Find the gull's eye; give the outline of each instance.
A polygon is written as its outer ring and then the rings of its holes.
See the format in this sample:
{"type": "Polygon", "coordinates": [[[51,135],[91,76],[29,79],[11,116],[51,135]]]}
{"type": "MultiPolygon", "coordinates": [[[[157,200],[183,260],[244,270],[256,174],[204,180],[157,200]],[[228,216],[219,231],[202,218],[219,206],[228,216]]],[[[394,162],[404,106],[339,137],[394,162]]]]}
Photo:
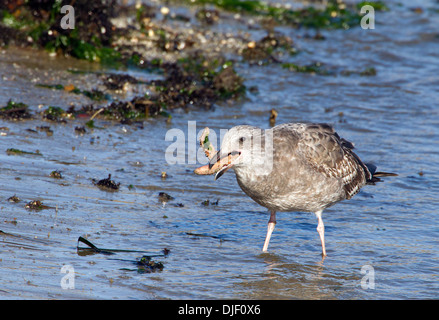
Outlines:
{"type": "Polygon", "coordinates": [[[241,143],[245,141],[247,139],[244,137],[240,137],[239,139],[239,143],[240,141],[241,143]]]}

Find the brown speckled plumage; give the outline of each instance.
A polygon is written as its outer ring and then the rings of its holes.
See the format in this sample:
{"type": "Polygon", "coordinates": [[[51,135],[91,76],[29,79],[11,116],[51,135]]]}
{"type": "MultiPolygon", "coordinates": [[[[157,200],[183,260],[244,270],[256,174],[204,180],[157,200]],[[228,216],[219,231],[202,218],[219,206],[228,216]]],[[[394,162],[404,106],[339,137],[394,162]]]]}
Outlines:
{"type": "Polygon", "coordinates": [[[323,255],[326,255],[324,243],[324,228],[321,214],[323,210],[339,201],[352,198],[365,184],[373,184],[379,180],[378,176],[395,175],[386,173],[375,173],[375,166],[364,164],[353,151],[353,144],[339,136],[332,127],[326,124],[306,123],[289,123],[280,125],[265,131],[259,128],[250,126],[238,126],[230,129],[224,138],[221,148],[216,157],[211,161],[212,165],[232,153],[240,155],[216,175],[220,177],[228,168],[233,167],[239,185],[246,194],[259,204],[269,209],[271,213],[269,224],[269,230],[264,247],[265,252],[274,227],[276,211],[297,211],[314,212],[319,220],[318,230],[322,241],[323,255]]]}

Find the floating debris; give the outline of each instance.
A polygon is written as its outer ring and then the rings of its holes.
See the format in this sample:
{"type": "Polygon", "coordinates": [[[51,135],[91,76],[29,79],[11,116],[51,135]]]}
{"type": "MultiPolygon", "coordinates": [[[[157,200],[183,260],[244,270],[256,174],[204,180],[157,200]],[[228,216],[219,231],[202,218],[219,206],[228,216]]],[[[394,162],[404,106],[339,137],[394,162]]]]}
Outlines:
{"type": "Polygon", "coordinates": [[[92,180],[95,185],[104,190],[109,191],[116,191],[119,189],[120,185],[120,183],[117,183],[113,180],[111,180],[111,174],[109,174],[107,178],[97,181],[94,179],[92,180]]]}
{"type": "Polygon", "coordinates": [[[7,200],[12,203],[17,203],[21,201],[20,197],[19,199],[16,195],[9,197],[7,200]]]}
{"type": "Polygon", "coordinates": [[[38,156],[42,156],[42,155],[38,149],[36,152],[33,152],[25,151],[13,148],[10,148],[6,150],[6,153],[9,155],[29,155],[38,156]]]}
{"type": "Polygon", "coordinates": [[[221,241],[221,242],[226,241],[231,241],[233,240],[226,239],[222,236],[213,235],[202,233],[185,232],[185,234],[191,236],[195,238],[208,238],[217,239],[221,241]]]}
{"type": "Polygon", "coordinates": [[[103,83],[108,90],[115,90],[113,91],[121,90],[126,91],[126,88],[127,84],[135,84],[144,83],[129,75],[119,74],[105,74],[103,78],[103,83]]]}
{"type": "Polygon", "coordinates": [[[302,73],[308,73],[322,75],[328,75],[331,73],[326,69],[324,68],[322,63],[318,62],[317,62],[305,65],[299,65],[292,63],[284,63],[282,64],[282,68],[287,69],[291,71],[302,73]]]}
{"type": "Polygon", "coordinates": [[[0,118],[7,120],[11,120],[18,121],[22,120],[31,119],[32,117],[28,109],[28,105],[19,102],[15,102],[11,100],[9,100],[6,106],[0,108],[0,118]]]}
{"type": "Polygon", "coordinates": [[[97,253],[109,255],[115,254],[112,252],[117,250],[105,249],[101,249],[97,247],[89,241],[81,236],[78,238],[77,247],[77,251],[78,255],[84,256],[87,255],[97,253]],[[79,246],[79,242],[86,244],[90,248],[80,248],[79,246]]]}
{"type": "Polygon", "coordinates": [[[27,128],[26,131],[28,132],[35,133],[39,133],[35,130],[30,128],[27,128]]]}
{"type": "Polygon", "coordinates": [[[354,75],[367,76],[376,76],[377,72],[375,68],[373,67],[369,67],[362,70],[358,70],[360,71],[354,70],[344,70],[340,72],[341,75],[346,76],[354,75]]]}
{"type": "Polygon", "coordinates": [[[49,176],[56,179],[62,179],[63,177],[60,171],[56,170],[55,170],[51,172],[49,176]]]}
{"type": "Polygon", "coordinates": [[[361,77],[362,76],[375,76],[377,73],[376,69],[374,67],[370,67],[365,69],[359,73],[361,77]]]}
{"type": "Polygon", "coordinates": [[[66,123],[66,120],[63,118],[67,115],[66,113],[62,108],[54,106],[49,106],[43,113],[43,118],[47,120],[66,123]]]}
{"type": "Polygon", "coordinates": [[[38,211],[45,209],[55,209],[55,207],[52,207],[44,205],[43,204],[40,200],[33,200],[31,201],[25,205],[25,208],[28,209],[38,211]]]}
{"type": "Polygon", "coordinates": [[[76,133],[80,135],[84,135],[87,132],[84,126],[76,126],[74,130],[75,132],[76,133]]]}
{"type": "Polygon", "coordinates": [[[160,192],[158,196],[159,201],[162,202],[167,202],[174,199],[174,197],[173,197],[168,194],[164,192],[160,192]]]}
{"type": "MultiPolygon", "coordinates": [[[[156,262],[151,258],[157,256],[166,257],[170,253],[170,249],[164,248],[160,254],[150,255],[144,255],[139,259],[134,262],[137,267],[137,270],[127,269],[123,268],[123,270],[134,271],[141,273],[150,273],[164,270],[163,269],[165,265],[161,262],[156,262]]],[[[77,244],[77,251],[78,255],[83,256],[93,254],[97,254],[112,255],[119,252],[127,253],[132,252],[142,252],[138,250],[120,249],[107,249],[99,248],[92,243],[88,240],[81,236],[79,236],[77,244]],[[87,244],[88,248],[79,247],[79,243],[87,244]]]]}
{"type": "Polygon", "coordinates": [[[206,200],[201,202],[202,205],[205,206],[214,205],[218,205],[219,203],[219,199],[217,199],[217,201],[212,202],[208,199],[206,200]]]}
{"type": "Polygon", "coordinates": [[[0,127],[0,136],[5,136],[9,134],[7,133],[11,130],[7,127],[0,127]]]}
{"type": "MultiPolygon", "coordinates": [[[[150,273],[154,272],[161,271],[163,270],[164,266],[162,262],[154,262],[150,256],[143,255],[137,262],[138,272],[141,273],[150,273]]],[[[169,253],[164,253],[166,254],[170,253],[168,252],[169,253]]]]}
{"type": "Polygon", "coordinates": [[[293,40],[289,37],[283,35],[277,32],[270,32],[259,41],[250,41],[247,45],[242,51],[241,55],[248,63],[253,64],[259,64],[257,65],[267,64],[271,62],[279,62],[279,58],[276,56],[286,53],[289,55],[293,55],[297,53],[297,51],[293,46],[293,40]]]}
{"type": "Polygon", "coordinates": [[[51,126],[38,126],[37,129],[38,131],[45,132],[47,136],[53,136],[53,130],[49,127],[51,126]]]}

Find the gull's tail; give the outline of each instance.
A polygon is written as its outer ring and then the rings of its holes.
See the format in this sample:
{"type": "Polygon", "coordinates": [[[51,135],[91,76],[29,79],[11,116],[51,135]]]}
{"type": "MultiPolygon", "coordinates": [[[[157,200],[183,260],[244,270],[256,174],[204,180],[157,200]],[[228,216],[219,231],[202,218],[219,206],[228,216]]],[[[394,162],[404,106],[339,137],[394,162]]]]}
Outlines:
{"type": "Polygon", "coordinates": [[[383,181],[379,178],[382,177],[397,176],[399,175],[395,173],[381,172],[376,172],[377,167],[375,165],[371,164],[365,164],[371,175],[371,178],[367,179],[366,183],[372,185],[378,182],[383,181]]]}

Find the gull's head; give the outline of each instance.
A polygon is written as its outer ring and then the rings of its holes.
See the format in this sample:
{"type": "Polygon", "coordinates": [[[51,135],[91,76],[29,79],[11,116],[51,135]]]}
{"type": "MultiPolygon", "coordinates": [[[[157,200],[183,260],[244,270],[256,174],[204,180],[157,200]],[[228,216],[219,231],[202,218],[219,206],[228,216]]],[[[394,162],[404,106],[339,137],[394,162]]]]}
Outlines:
{"type": "Polygon", "coordinates": [[[241,125],[232,128],[224,135],[220,149],[211,159],[209,163],[209,169],[215,168],[218,170],[215,176],[215,180],[219,178],[229,169],[233,167],[244,167],[251,168],[257,165],[258,160],[263,163],[263,152],[265,144],[265,137],[264,130],[256,127],[245,125],[241,125]]]}

